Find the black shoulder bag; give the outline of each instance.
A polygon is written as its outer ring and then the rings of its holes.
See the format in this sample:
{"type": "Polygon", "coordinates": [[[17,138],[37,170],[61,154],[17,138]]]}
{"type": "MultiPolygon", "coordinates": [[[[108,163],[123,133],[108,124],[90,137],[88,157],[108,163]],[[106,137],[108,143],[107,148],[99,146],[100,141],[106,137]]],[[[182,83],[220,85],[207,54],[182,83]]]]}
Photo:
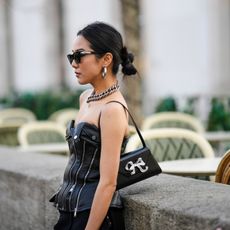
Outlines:
{"type": "Polygon", "coordinates": [[[122,105],[124,108],[128,113],[134,125],[138,135],[139,136],[142,143],[142,147],[140,148],[127,153],[122,154],[120,160],[120,164],[118,173],[117,184],[116,190],[123,188],[156,175],[160,174],[162,171],[158,163],[153,156],[153,155],[148,147],[147,147],[143,138],[140,131],[137,126],[131,114],[127,108],[121,103],[118,101],[109,101],[112,102],[116,102],[122,105]]]}

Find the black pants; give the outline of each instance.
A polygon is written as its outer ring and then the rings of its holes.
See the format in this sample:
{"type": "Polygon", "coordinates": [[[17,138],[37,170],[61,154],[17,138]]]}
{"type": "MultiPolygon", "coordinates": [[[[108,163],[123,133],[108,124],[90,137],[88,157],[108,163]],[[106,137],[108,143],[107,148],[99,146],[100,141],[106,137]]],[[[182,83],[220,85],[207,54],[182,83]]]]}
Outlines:
{"type": "MultiPolygon", "coordinates": [[[[59,219],[57,223],[54,227],[54,230],[84,230],[86,226],[90,212],[90,210],[86,210],[86,211],[79,212],[77,213],[77,217],[74,217],[72,212],[68,212],[60,211],[60,215],[59,219]]],[[[110,208],[107,215],[102,224],[100,228],[100,230],[125,230],[124,220],[123,218],[122,209],[114,208],[110,208]]]]}

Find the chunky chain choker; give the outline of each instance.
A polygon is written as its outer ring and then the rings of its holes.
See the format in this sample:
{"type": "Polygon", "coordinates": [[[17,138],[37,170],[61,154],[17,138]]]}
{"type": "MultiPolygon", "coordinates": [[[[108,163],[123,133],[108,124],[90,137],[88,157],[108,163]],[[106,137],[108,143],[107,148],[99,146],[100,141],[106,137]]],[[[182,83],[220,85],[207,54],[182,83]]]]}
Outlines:
{"type": "Polygon", "coordinates": [[[113,85],[109,88],[102,92],[98,94],[95,94],[94,90],[91,95],[88,97],[87,102],[88,103],[92,101],[97,101],[102,99],[117,91],[119,88],[119,87],[118,83],[117,83],[113,85]]]}

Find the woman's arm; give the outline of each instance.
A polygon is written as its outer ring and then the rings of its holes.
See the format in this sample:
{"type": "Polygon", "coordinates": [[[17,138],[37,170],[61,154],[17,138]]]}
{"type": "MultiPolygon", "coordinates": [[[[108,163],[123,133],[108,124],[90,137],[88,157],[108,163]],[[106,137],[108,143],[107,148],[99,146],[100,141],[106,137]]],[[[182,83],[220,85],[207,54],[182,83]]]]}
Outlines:
{"type": "Polygon", "coordinates": [[[101,141],[102,143],[101,148],[100,171],[100,180],[94,196],[94,198],[88,222],[85,230],[94,230],[99,229],[107,213],[114,193],[116,188],[118,169],[119,168],[120,156],[121,147],[122,143],[128,123],[127,119],[126,114],[122,106],[116,103],[112,103],[105,105],[101,113],[100,123],[101,131],[101,141]]]}

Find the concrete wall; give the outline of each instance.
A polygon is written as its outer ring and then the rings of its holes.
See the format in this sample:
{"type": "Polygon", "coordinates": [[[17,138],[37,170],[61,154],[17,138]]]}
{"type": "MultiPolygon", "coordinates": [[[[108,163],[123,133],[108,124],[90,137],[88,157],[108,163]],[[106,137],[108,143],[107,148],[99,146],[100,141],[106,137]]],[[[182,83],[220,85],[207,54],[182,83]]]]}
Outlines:
{"type": "Polygon", "coordinates": [[[160,230],[158,229],[167,230],[217,230],[226,230],[230,229],[230,197],[229,199],[230,186],[192,179],[175,176],[163,175],[149,179],[126,189],[123,194],[126,209],[125,216],[126,224],[130,230],[132,229],[139,230],[143,229],[146,230],[160,230]]]}
{"type": "MultiPolygon", "coordinates": [[[[166,175],[162,174],[122,190],[121,192],[124,199],[125,209],[125,218],[127,230],[155,230],[159,229],[168,230],[195,230],[199,229],[206,230],[216,230],[219,226],[219,230],[226,230],[230,229],[230,199],[229,194],[230,190],[229,186],[191,179],[166,175]]],[[[32,153],[22,153],[12,149],[0,148],[0,230],[50,230],[57,220],[58,214],[56,210],[48,201],[50,196],[58,186],[61,180],[64,168],[67,162],[67,157],[44,154],[32,153]]]]}
{"type": "Polygon", "coordinates": [[[43,154],[21,153],[14,150],[4,149],[0,149],[0,224],[0,229],[3,230],[45,230],[52,229],[53,224],[56,222],[58,214],[56,210],[48,200],[51,194],[55,193],[55,188],[60,184],[63,171],[67,161],[67,157],[59,156],[51,156],[43,154]]]}

